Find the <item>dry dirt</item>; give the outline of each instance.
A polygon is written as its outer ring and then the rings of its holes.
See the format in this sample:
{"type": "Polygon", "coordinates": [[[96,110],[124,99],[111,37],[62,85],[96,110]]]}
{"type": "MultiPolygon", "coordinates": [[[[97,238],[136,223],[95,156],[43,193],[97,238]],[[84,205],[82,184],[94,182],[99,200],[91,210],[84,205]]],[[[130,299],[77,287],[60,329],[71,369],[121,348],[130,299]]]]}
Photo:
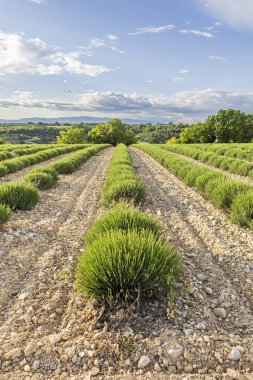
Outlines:
{"type": "Polygon", "coordinates": [[[184,273],[176,288],[168,297],[165,295],[139,306],[133,305],[126,310],[111,310],[111,315],[102,305],[88,300],[76,293],[73,282],[76,259],[83,245],[83,236],[93,220],[104,211],[100,204],[101,190],[113,149],[109,148],[92,158],[73,174],[62,178],[56,189],[42,193],[41,200],[34,210],[28,213],[17,213],[6,227],[0,247],[1,258],[2,322],[0,342],[0,380],[68,379],[73,380],[104,379],[150,379],[191,380],[231,379],[248,380],[253,379],[253,297],[252,292],[253,270],[253,233],[229,223],[226,215],[212,207],[203,197],[184,185],[151,158],[139,151],[130,148],[136,170],[146,186],[147,196],[142,208],[158,217],[164,223],[165,233],[181,253],[184,273]],[[140,364],[150,362],[142,369],[140,364]]]}

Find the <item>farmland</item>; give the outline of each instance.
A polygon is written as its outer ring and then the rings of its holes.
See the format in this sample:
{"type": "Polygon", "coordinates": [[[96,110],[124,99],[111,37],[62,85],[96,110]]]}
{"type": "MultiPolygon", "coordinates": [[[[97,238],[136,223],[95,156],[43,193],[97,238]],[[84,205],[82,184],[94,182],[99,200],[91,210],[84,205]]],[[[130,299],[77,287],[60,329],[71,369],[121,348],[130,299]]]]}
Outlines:
{"type": "Polygon", "coordinates": [[[251,379],[253,375],[253,297],[252,293],[253,275],[253,144],[135,144],[129,147],[122,144],[113,147],[109,144],[31,145],[4,145],[0,145],[0,237],[0,304],[0,367],[1,379],[89,379],[93,377],[104,379],[251,379]]]}

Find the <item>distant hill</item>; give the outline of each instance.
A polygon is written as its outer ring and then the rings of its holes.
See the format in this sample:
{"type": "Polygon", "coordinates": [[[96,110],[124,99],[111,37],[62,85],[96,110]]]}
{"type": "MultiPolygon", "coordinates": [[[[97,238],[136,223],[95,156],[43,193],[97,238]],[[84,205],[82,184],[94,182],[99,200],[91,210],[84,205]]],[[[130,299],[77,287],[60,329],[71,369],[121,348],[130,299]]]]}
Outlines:
{"type": "MultiPolygon", "coordinates": [[[[46,118],[34,117],[30,118],[14,119],[10,120],[4,119],[0,119],[0,123],[10,123],[25,124],[29,122],[35,123],[35,124],[40,122],[47,123],[55,123],[57,122],[62,124],[63,123],[78,124],[82,122],[85,123],[102,123],[106,122],[112,118],[104,118],[92,117],[84,116],[80,116],[78,117],[68,117],[50,118],[46,118]]],[[[153,123],[157,123],[157,121],[149,121],[134,119],[122,119],[124,123],[131,124],[138,124],[153,123]]]]}

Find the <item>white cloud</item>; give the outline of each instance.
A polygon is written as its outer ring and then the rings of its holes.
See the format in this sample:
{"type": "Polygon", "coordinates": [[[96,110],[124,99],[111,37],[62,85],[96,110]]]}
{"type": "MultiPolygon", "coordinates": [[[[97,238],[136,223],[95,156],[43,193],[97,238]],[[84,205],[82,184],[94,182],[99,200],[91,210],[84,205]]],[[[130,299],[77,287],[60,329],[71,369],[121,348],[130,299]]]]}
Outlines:
{"type": "Polygon", "coordinates": [[[190,71],[189,70],[188,68],[184,68],[180,69],[179,73],[180,71],[180,74],[186,74],[190,71]]]}
{"type": "Polygon", "coordinates": [[[253,0],[197,0],[203,7],[207,13],[225,23],[235,28],[240,29],[249,29],[253,30],[253,0]]]}
{"type": "Polygon", "coordinates": [[[174,77],[172,78],[173,82],[181,82],[185,80],[185,78],[183,77],[174,77]]]}
{"type": "Polygon", "coordinates": [[[159,33],[166,32],[166,31],[174,29],[175,27],[174,25],[170,24],[171,25],[166,25],[157,27],[151,26],[143,27],[135,29],[135,31],[130,33],[127,34],[129,35],[139,35],[151,33],[159,33]]]}
{"type": "Polygon", "coordinates": [[[92,38],[87,46],[76,46],[77,48],[82,50],[84,55],[91,56],[94,54],[94,49],[96,49],[102,47],[106,47],[116,52],[121,54],[125,54],[125,52],[121,49],[114,45],[111,44],[115,43],[118,39],[119,38],[115,35],[107,34],[104,37],[100,38],[92,38]]]}
{"type": "Polygon", "coordinates": [[[213,38],[214,36],[213,34],[209,32],[205,32],[193,29],[191,30],[187,29],[183,29],[179,31],[180,33],[185,34],[192,34],[194,35],[203,37],[208,38],[213,38]]]}
{"type": "Polygon", "coordinates": [[[207,57],[209,58],[209,59],[221,61],[225,61],[226,59],[226,58],[222,56],[217,56],[211,55],[207,57]]]}
{"type": "Polygon", "coordinates": [[[246,112],[252,112],[253,104],[253,93],[237,93],[214,89],[204,89],[206,90],[192,89],[194,90],[180,92],[171,97],[158,97],[146,96],[139,94],[125,94],[114,92],[90,92],[81,94],[73,101],[63,101],[52,99],[42,99],[29,92],[17,92],[9,99],[0,99],[0,105],[1,113],[5,109],[10,109],[10,114],[13,119],[14,110],[21,109],[34,110],[34,114],[38,114],[43,111],[45,115],[50,116],[56,112],[62,115],[71,113],[73,115],[87,115],[94,116],[136,118],[136,117],[148,120],[177,120],[193,122],[200,119],[204,119],[207,115],[215,113],[221,108],[229,108],[240,109],[246,112]]]}
{"type": "Polygon", "coordinates": [[[36,4],[47,4],[48,2],[48,0],[27,0],[36,4]]]}
{"type": "Polygon", "coordinates": [[[51,75],[58,75],[63,73],[80,74],[93,77],[103,73],[111,71],[109,68],[103,65],[90,65],[83,62],[82,57],[83,53],[79,51],[65,52],[60,51],[58,48],[48,45],[39,38],[27,39],[22,35],[13,33],[8,33],[0,32],[0,54],[1,58],[0,63],[0,76],[11,74],[28,74],[51,75]]]}

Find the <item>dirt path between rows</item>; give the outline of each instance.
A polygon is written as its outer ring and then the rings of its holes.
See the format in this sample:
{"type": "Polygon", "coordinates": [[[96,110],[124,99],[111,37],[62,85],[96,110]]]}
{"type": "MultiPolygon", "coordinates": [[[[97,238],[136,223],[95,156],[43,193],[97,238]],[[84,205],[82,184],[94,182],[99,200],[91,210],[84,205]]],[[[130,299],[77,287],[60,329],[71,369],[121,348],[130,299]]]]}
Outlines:
{"type": "Polygon", "coordinates": [[[209,163],[204,163],[200,161],[194,159],[190,157],[186,156],[182,154],[177,153],[168,151],[168,152],[173,154],[177,156],[195,164],[199,166],[205,167],[211,169],[212,169],[221,173],[229,176],[233,179],[242,181],[250,184],[253,185],[253,179],[249,178],[250,177],[238,175],[225,170],[223,170],[214,166],[207,164],[209,163]]]}
{"type": "Polygon", "coordinates": [[[13,181],[22,180],[22,177],[27,174],[32,170],[39,167],[43,167],[48,165],[56,161],[66,157],[69,155],[74,153],[75,151],[71,152],[70,152],[63,154],[61,154],[57,156],[52,158],[33,165],[31,165],[20,170],[16,172],[5,175],[7,176],[1,177],[0,178],[0,184],[3,183],[13,181]]]}

